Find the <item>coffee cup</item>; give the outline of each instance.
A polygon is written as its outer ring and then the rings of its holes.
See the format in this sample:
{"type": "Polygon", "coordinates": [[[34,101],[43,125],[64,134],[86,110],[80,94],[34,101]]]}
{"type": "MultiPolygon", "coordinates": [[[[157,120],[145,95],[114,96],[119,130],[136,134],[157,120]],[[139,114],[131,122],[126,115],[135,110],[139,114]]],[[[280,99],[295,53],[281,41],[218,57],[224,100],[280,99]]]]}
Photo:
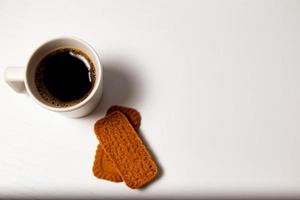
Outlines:
{"type": "Polygon", "coordinates": [[[62,37],[53,39],[43,44],[33,53],[25,67],[9,67],[5,69],[4,76],[5,80],[12,89],[19,93],[27,92],[32,99],[42,107],[51,111],[59,113],[72,118],[77,118],[85,116],[92,112],[98,104],[102,96],[103,84],[103,71],[99,57],[93,47],[81,39],[73,37],[62,37]]]}

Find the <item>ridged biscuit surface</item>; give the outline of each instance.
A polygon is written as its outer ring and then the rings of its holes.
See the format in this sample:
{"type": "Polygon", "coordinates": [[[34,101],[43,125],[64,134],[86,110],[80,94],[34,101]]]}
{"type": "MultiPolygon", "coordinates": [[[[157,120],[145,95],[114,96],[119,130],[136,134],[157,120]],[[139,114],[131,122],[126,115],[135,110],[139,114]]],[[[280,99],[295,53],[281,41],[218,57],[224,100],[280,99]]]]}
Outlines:
{"type": "Polygon", "coordinates": [[[94,130],[103,147],[105,151],[113,162],[127,186],[133,189],[142,187],[144,185],[154,179],[158,171],[157,167],[150,154],[138,136],[136,132],[127,119],[125,115],[118,111],[115,111],[108,115],[103,119],[97,121],[94,127],[94,130]]]}
{"type": "MultiPolygon", "coordinates": [[[[96,151],[94,163],[93,168],[93,173],[95,177],[102,179],[108,180],[114,182],[122,182],[122,178],[119,173],[117,169],[115,167],[113,162],[109,157],[104,151],[102,146],[99,144],[96,151]]],[[[114,111],[119,111],[123,113],[131,123],[133,127],[137,130],[139,129],[141,119],[140,115],[138,111],[132,108],[114,105],[115,106],[112,106],[108,109],[107,114],[108,114],[114,111]]]]}

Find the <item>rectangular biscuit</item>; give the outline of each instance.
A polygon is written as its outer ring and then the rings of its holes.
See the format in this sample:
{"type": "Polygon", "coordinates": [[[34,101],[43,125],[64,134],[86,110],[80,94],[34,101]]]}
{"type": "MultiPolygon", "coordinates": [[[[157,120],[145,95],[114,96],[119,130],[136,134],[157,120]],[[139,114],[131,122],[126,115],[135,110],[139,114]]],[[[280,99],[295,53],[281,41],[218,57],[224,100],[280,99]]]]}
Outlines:
{"type": "Polygon", "coordinates": [[[144,145],[141,140],[138,136],[136,132],[127,119],[125,115],[118,111],[115,111],[108,115],[103,119],[97,121],[94,127],[94,130],[104,149],[110,158],[114,163],[120,174],[123,180],[127,186],[133,189],[141,187],[155,178],[158,170],[156,165],[151,156],[144,145]]]}
{"type": "MultiPolygon", "coordinates": [[[[121,176],[120,175],[113,162],[105,152],[102,146],[102,145],[99,144],[96,151],[95,158],[93,166],[93,173],[95,177],[102,179],[108,180],[114,182],[121,182],[123,181],[121,176]]],[[[141,117],[138,111],[132,108],[115,105],[111,107],[107,110],[107,114],[108,114],[115,111],[119,111],[123,113],[127,118],[135,129],[137,131],[140,125],[141,117]]]]}

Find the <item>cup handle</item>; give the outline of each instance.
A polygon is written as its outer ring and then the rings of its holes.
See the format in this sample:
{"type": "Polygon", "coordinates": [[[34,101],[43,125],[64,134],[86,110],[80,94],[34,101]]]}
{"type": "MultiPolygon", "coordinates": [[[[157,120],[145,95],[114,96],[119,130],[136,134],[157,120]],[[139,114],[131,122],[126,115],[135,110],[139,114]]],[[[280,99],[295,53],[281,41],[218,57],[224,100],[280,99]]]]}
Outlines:
{"type": "Polygon", "coordinates": [[[24,71],[24,67],[7,67],[4,72],[4,78],[7,84],[18,93],[24,93],[25,91],[25,87],[24,78],[25,76],[24,71]]]}

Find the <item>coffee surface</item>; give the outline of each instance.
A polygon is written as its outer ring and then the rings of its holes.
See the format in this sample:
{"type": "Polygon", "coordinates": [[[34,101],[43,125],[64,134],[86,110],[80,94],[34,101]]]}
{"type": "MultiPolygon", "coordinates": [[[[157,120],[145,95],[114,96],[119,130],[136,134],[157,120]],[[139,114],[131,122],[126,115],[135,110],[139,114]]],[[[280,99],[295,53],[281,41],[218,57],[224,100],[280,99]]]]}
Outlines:
{"type": "Polygon", "coordinates": [[[93,64],[88,56],[83,52],[77,49],[69,48],[60,48],[50,53],[42,59],[37,68],[35,78],[36,85],[39,92],[43,99],[47,101],[51,106],[60,107],[64,107],[71,106],[81,101],[88,96],[92,89],[94,85],[95,79],[95,69],[93,64]]]}

